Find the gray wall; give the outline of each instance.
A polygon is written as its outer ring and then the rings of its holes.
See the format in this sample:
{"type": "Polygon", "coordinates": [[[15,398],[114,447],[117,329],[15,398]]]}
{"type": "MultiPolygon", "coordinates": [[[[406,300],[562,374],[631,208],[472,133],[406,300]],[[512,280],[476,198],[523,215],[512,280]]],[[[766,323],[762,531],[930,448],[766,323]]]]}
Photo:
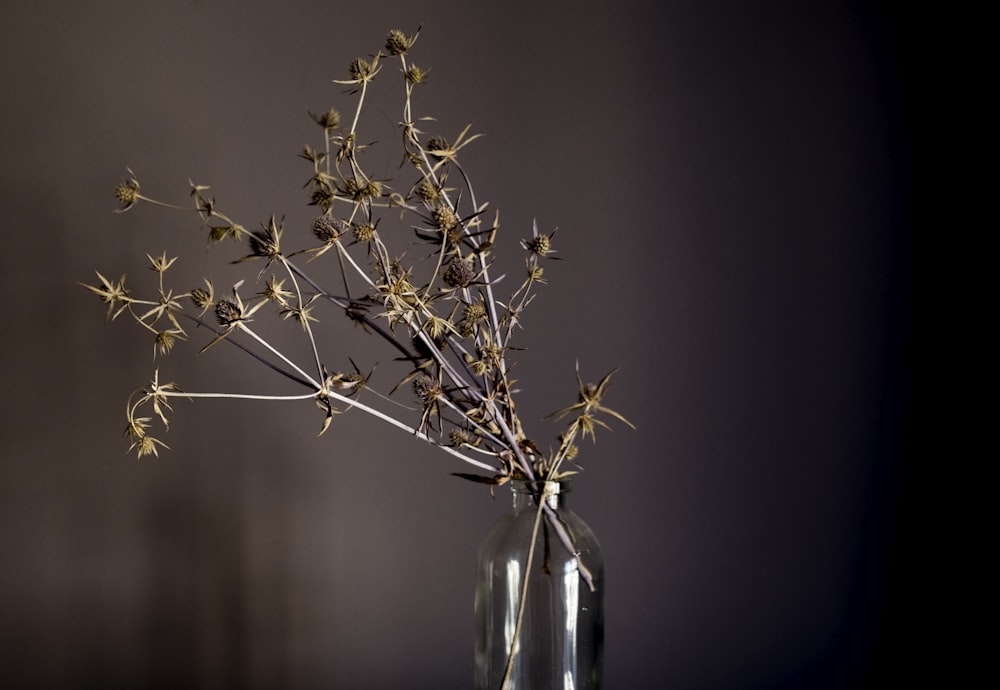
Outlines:
{"type": "MultiPolygon", "coordinates": [[[[862,686],[895,660],[890,646],[903,476],[912,218],[904,63],[896,50],[908,37],[892,12],[850,3],[737,3],[447,2],[51,2],[5,8],[0,38],[4,136],[2,277],[7,315],[1,345],[5,370],[0,466],[0,679],[9,687],[464,688],[471,677],[472,564],[477,544],[508,501],[449,476],[460,464],[357,415],[345,416],[320,440],[312,406],[178,402],[165,455],[136,462],[119,438],[126,396],[159,368],[184,389],[284,390],[249,382],[244,360],[220,348],[196,357],[198,339],[154,365],[149,340],[122,319],[105,326],[100,304],[75,284],[101,273],[148,281],[144,253],[180,254],[189,281],[234,257],[229,250],[206,251],[194,216],[143,207],[114,216],[111,190],[131,165],[150,194],[185,203],[188,179],[211,185],[221,205],[249,225],[286,213],[291,237],[312,217],[300,189],[309,172],[296,153],[318,133],[306,113],[349,103],[331,79],[342,78],[350,58],[378,49],[388,28],[423,29],[414,58],[433,72],[417,103],[452,134],[469,121],[486,136],[465,151],[480,196],[502,211],[502,236],[513,248],[537,217],[542,230],[560,227],[549,284],[527,314],[516,360],[523,412],[542,440],[555,434],[541,416],[573,400],[575,360],[590,380],[619,365],[609,401],[639,428],[605,433],[587,453],[572,502],[602,539],[608,564],[606,680],[610,688],[817,688],[862,686]]],[[[350,327],[330,323],[327,341],[379,365],[384,386],[392,352],[371,351],[350,327]]],[[[367,115],[382,132],[399,118],[392,99],[376,102],[367,115]]]]}

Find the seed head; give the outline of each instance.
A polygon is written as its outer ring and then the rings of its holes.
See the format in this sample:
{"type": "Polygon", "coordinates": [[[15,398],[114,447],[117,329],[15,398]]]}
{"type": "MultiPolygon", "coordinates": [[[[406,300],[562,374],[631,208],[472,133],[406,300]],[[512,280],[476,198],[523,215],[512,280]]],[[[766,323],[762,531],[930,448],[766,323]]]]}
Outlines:
{"type": "Polygon", "coordinates": [[[349,72],[352,80],[357,81],[366,81],[372,78],[375,73],[374,64],[359,57],[353,60],[349,68],[349,72]]]}
{"type": "Polygon", "coordinates": [[[315,218],[312,224],[312,230],[314,235],[322,242],[327,243],[331,243],[340,237],[342,233],[336,220],[329,216],[324,215],[315,218]]]}
{"type": "Polygon", "coordinates": [[[157,351],[161,354],[168,354],[175,344],[178,337],[178,332],[171,329],[157,332],[154,345],[154,355],[157,351]]]}
{"type": "Polygon", "coordinates": [[[485,321],[487,314],[485,306],[480,302],[475,302],[467,305],[463,308],[461,320],[458,325],[459,332],[464,338],[473,335],[476,326],[480,323],[485,321]]]}
{"type": "Polygon", "coordinates": [[[460,447],[469,444],[471,440],[470,435],[463,429],[453,429],[449,434],[449,442],[452,447],[460,447]]]}
{"type": "Polygon", "coordinates": [[[426,148],[427,152],[433,157],[438,158],[443,158],[443,156],[436,153],[437,152],[445,152],[449,150],[450,146],[447,140],[443,137],[439,136],[435,136],[428,141],[426,148]]]}
{"type": "Polygon", "coordinates": [[[321,115],[317,115],[310,113],[315,122],[328,132],[337,128],[340,123],[340,114],[335,108],[331,107],[330,109],[321,115]]]}
{"type": "Polygon", "coordinates": [[[416,36],[408,36],[398,29],[393,29],[388,34],[385,47],[388,53],[393,56],[397,56],[405,54],[412,46],[416,40],[416,36]]]}
{"type": "Polygon", "coordinates": [[[355,240],[360,243],[369,243],[374,239],[376,230],[374,225],[368,222],[363,222],[352,225],[352,227],[355,240]]]}
{"type": "Polygon", "coordinates": [[[116,186],[114,191],[116,200],[122,205],[117,211],[122,212],[132,207],[139,199],[140,186],[138,181],[130,175],[128,179],[124,180],[116,186]]]}
{"type": "Polygon", "coordinates": [[[441,386],[435,379],[426,374],[419,374],[414,380],[412,385],[414,393],[426,404],[436,400],[441,394],[441,386]]]}
{"type": "Polygon", "coordinates": [[[449,231],[455,228],[458,224],[458,220],[453,210],[448,205],[438,205],[432,212],[431,219],[435,227],[443,231],[449,231]]]}
{"type": "Polygon", "coordinates": [[[215,312],[218,323],[223,326],[230,326],[242,320],[243,316],[243,311],[239,304],[234,300],[228,297],[220,300],[215,307],[215,312]]]}
{"type": "Polygon", "coordinates": [[[262,230],[254,232],[247,237],[251,252],[250,256],[273,259],[281,255],[280,244],[280,239],[282,232],[282,228],[276,224],[275,220],[272,216],[267,226],[262,230]]]}
{"type": "Polygon", "coordinates": [[[426,70],[416,65],[411,65],[407,70],[405,74],[406,80],[412,84],[421,84],[426,80],[429,70],[426,70]]]}
{"type": "Polygon", "coordinates": [[[202,310],[202,313],[213,305],[214,301],[214,296],[211,283],[206,280],[206,289],[200,288],[195,288],[189,292],[190,299],[195,306],[202,310]]]}
{"type": "Polygon", "coordinates": [[[472,283],[475,278],[475,272],[471,262],[456,257],[451,260],[442,277],[445,284],[450,287],[462,289],[467,287],[472,283]]]}
{"type": "Polygon", "coordinates": [[[535,236],[528,240],[524,240],[524,245],[527,250],[533,254],[543,256],[551,251],[551,241],[550,236],[542,234],[535,236]]]}
{"type": "Polygon", "coordinates": [[[424,202],[430,205],[437,201],[440,197],[440,193],[438,187],[428,180],[424,179],[417,187],[415,191],[416,195],[424,202]]]}
{"type": "Polygon", "coordinates": [[[334,202],[335,196],[332,189],[326,186],[317,186],[314,190],[311,196],[310,205],[316,205],[325,212],[329,210],[334,202]]]}
{"type": "Polygon", "coordinates": [[[381,196],[384,190],[382,183],[376,180],[364,180],[360,181],[353,178],[348,178],[344,183],[344,192],[356,202],[364,202],[381,196]]]}

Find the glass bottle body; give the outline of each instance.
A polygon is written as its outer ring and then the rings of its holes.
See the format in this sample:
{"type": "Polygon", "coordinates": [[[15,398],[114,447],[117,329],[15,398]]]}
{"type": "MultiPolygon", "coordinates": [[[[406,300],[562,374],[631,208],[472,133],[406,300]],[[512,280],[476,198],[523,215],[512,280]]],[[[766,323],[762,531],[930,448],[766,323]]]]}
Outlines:
{"type": "Polygon", "coordinates": [[[475,605],[476,635],[475,662],[475,689],[480,690],[501,690],[513,644],[514,657],[508,681],[502,690],[588,690],[600,688],[603,656],[603,601],[604,569],[600,546],[592,531],[566,504],[567,483],[556,482],[513,482],[513,510],[498,521],[482,544],[478,554],[475,605]],[[540,497],[549,508],[542,512],[530,567],[523,615],[520,610],[526,568],[540,497]],[[574,553],[567,550],[552,521],[557,521],[570,537],[574,553]],[[590,582],[581,575],[580,564],[589,572],[590,582]],[[520,631],[516,633],[521,614],[520,631]]]}

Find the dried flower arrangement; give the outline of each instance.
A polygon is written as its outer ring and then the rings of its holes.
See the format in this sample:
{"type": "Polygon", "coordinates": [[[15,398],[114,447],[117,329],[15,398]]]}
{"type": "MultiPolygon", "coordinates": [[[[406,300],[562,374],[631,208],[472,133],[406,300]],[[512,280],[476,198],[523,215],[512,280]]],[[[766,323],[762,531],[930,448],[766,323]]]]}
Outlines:
{"type": "MultiPolygon", "coordinates": [[[[203,352],[220,343],[240,349],[269,371],[303,386],[302,395],[283,395],[192,392],[160,380],[158,368],[150,384],[128,398],[125,434],[138,456],[156,455],[166,444],[149,433],[157,420],[166,430],[172,398],[248,398],[261,400],[312,402],[322,411],[321,434],[327,431],[336,415],[352,410],[367,413],[451,454],[475,470],[453,474],[480,483],[499,486],[513,479],[556,481],[571,475],[578,439],[594,438],[597,428],[609,426],[601,415],[632,425],[603,403],[614,370],[595,384],[583,383],[577,366],[577,401],[549,417],[569,421],[547,453],[526,435],[515,407],[508,353],[520,318],[545,280],[543,263],[554,259],[553,232],[541,233],[536,226],[520,244],[525,252],[523,281],[502,302],[495,297],[499,280],[493,277],[493,250],[499,230],[499,214],[487,220],[487,203],[480,202],[458,154],[477,138],[466,126],[452,142],[439,136],[427,137],[420,128],[434,120],[414,117],[413,95],[428,73],[408,58],[417,37],[393,29],[383,48],[368,59],[357,58],[349,66],[349,79],[337,80],[357,102],[347,128],[335,107],[312,117],[324,134],[320,148],[305,147],[300,154],[311,166],[308,203],[320,211],[312,224],[312,245],[288,252],[283,223],[273,217],[253,232],[221,210],[204,185],[190,184],[193,206],[212,243],[235,241],[249,251],[232,263],[257,260],[264,266],[250,281],[259,288],[250,295],[246,279],[220,295],[208,277],[202,286],[179,293],[168,286],[165,277],[177,258],[147,255],[149,266],[159,277],[156,293],[147,299],[133,296],[122,277],[114,281],[97,272],[100,285],[82,284],[106,304],[108,321],[127,314],[153,337],[154,357],[170,353],[178,342],[188,340],[190,324],[215,334],[199,351],[203,352]],[[376,179],[364,167],[369,146],[359,142],[359,123],[370,87],[389,59],[398,60],[404,91],[401,123],[402,159],[408,178],[398,182],[376,179]],[[353,359],[349,370],[331,368],[317,339],[320,309],[330,307],[388,345],[405,369],[387,393],[378,392],[353,359]],[[298,326],[309,345],[311,361],[298,363],[271,344],[255,319],[268,310],[298,326]],[[381,224],[395,216],[425,253],[410,263],[391,249],[381,224]],[[337,289],[327,288],[313,270],[321,257],[334,264],[337,289]],[[391,397],[409,387],[418,404],[410,407],[391,397]],[[414,417],[409,423],[388,412],[395,407],[414,417]]],[[[141,203],[190,210],[145,196],[132,170],[114,191],[122,213],[141,203]]],[[[571,553],[572,540],[550,514],[551,527],[571,553]]],[[[587,568],[580,562],[580,575],[590,584],[587,568]]],[[[539,517],[548,503],[539,500],[539,517]]]]}

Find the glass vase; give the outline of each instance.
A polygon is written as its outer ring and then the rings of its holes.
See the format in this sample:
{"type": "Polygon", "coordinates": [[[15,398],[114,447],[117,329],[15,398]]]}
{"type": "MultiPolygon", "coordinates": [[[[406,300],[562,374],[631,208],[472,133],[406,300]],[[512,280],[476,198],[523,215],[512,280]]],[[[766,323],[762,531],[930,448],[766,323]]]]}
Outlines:
{"type": "Polygon", "coordinates": [[[604,569],[600,546],[590,527],[565,505],[569,486],[566,482],[518,482],[513,482],[513,510],[498,521],[478,550],[475,602],[476,640],[475,652],[475,689],[480,690],[587,690],[601,687],[603,647],[603,601],[604,569]],[[542,512],[530,568],[523,615],[515,641],[523,585],[539,500],[544,500],[550,509],[542,512]],[[566,547],[556,524],[561,525],[573,545],[574,554],[566,547]],[[513,645],[514,654],[508,679],[502,685],[513,645]],[[581,576],[581,563],[587,576],[581,576]]]}

